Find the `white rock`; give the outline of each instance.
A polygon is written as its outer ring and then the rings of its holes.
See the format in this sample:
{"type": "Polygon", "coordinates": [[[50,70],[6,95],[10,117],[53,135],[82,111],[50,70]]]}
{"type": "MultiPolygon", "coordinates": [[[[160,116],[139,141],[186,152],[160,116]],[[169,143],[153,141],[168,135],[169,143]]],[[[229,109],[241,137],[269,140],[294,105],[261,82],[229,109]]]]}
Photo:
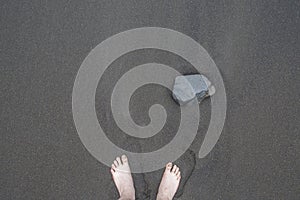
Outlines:
{"type": "Polygon", "coordinates": [[[215,87],[211,85],[211,83],[205,76],[198,74],[194,74],[196,75],[192,75],[180,76],[176,77],[173,89],[173,98],[181,105],[183,105],[196,98],[197,98],[199,103],[201,100],[208,96],[214,95],[215,91],[215,87]]]}

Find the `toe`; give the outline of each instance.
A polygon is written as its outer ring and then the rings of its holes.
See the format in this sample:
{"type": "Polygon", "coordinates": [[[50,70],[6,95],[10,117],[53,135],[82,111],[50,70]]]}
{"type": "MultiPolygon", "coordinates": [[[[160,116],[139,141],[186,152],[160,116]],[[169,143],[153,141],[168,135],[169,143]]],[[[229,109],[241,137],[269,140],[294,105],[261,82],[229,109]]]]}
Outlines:
{"type": "Polygon", "coordinates": [[[120,157],[117,157],[116,160],[120,166],[122,164],[121,161],[120,157]]]}
{"type": "Polygon", "coordinates": [[[179,168],[178,166],[175,170],[175,174],[177,174],[179,172],[179,168]]]}
{"type": "Polygon", "coordinates": [[[121,157],[123,164],[127,163],[128,161],[128,159],[126,155],[122,155],[121,157]]]}
{"type": "Polygon", "coordinates": [[[119,165],[118,161],[116,160],[114,160],[114,163],[115,167],[118,167],[119,165]]]}
{"type": "Polygon", "coordinates": [[[178,178],[182,176],[181,175],[180,170],[176,175],[178,178]]]}
{"type": "Polygon", "coordinates": [[[115,172],[115,170],[111,168],[110,170],[113,175],[115,172]]]}
{"type": "Polygon", "coordinates": [[[177,166],[175,164],[172,169],[172,171],[174,174],[177,169],[177,166]]]}
{"type": "Polygon", "coordinates": [[[114,171],[116,168],[115,164],[112,164],[111,167],[114,171]]]}
{"type": "Polygon", "coordinates": [[[172,167],[172,163],[170,161],[166,166],[166,171],[170,171],[172,167]]]}

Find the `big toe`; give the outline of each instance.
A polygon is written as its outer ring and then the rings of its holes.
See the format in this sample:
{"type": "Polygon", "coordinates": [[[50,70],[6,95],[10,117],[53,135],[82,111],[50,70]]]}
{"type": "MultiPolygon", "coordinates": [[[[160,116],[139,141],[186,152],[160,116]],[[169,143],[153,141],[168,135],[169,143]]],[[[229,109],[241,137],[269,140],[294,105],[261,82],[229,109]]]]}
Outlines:
{"type": "Polygon", "coordinates": [[[170,172],[172,167],[172,163],[170,161],[166,166],[165,171],[166,171],[170,172]]]}
{"type": "Polygon", "coordinates": [[[127,164],[128,163],[128,159],[126,155],[122,155],[121,158],[123,164],[127,164]]]}

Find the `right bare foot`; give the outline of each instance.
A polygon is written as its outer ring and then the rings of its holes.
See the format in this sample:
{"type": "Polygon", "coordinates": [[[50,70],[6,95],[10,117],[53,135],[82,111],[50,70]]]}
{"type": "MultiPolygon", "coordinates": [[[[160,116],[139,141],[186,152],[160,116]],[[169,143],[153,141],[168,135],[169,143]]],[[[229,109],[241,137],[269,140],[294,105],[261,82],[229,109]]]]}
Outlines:
{"type": "Polygon", "coordinates": [[[166,166],[165,171],[162,178],[159,188],[157,198],[157,200],[172,200],[178,188],[179,184],[181,178],[179,169],[175,164],[172,169],[172,163],[168,163],[166,166]]]}

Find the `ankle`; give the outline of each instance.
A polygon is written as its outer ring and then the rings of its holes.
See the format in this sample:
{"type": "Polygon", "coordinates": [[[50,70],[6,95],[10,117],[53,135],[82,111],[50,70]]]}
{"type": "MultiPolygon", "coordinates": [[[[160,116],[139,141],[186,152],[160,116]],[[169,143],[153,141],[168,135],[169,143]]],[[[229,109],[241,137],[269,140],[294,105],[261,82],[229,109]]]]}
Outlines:
{"type": "Polygon", "coordinates": [[[135,197],[131,197],[123,196],[125,197],[121,196],[118,200],[135,200],[135,197]]]}
{"type": "Polygon", "coordinates": [[[121,197],[117,200],[135,200],[135,198],[129,198],[125,197],[121,197]]]}
{"type": "Polygon", "coordinates": [[[124,192],[120,194],[120,196],[119,200],[135,200],[135,194],[130,194],[128,193],[124,192]]]}
{"type": "Polygon", "coordinates": [[[171,197],[166,194],[162,193],[158,193],[157,198],[157,200],[172,200],[172,197],[171,197]]]}

